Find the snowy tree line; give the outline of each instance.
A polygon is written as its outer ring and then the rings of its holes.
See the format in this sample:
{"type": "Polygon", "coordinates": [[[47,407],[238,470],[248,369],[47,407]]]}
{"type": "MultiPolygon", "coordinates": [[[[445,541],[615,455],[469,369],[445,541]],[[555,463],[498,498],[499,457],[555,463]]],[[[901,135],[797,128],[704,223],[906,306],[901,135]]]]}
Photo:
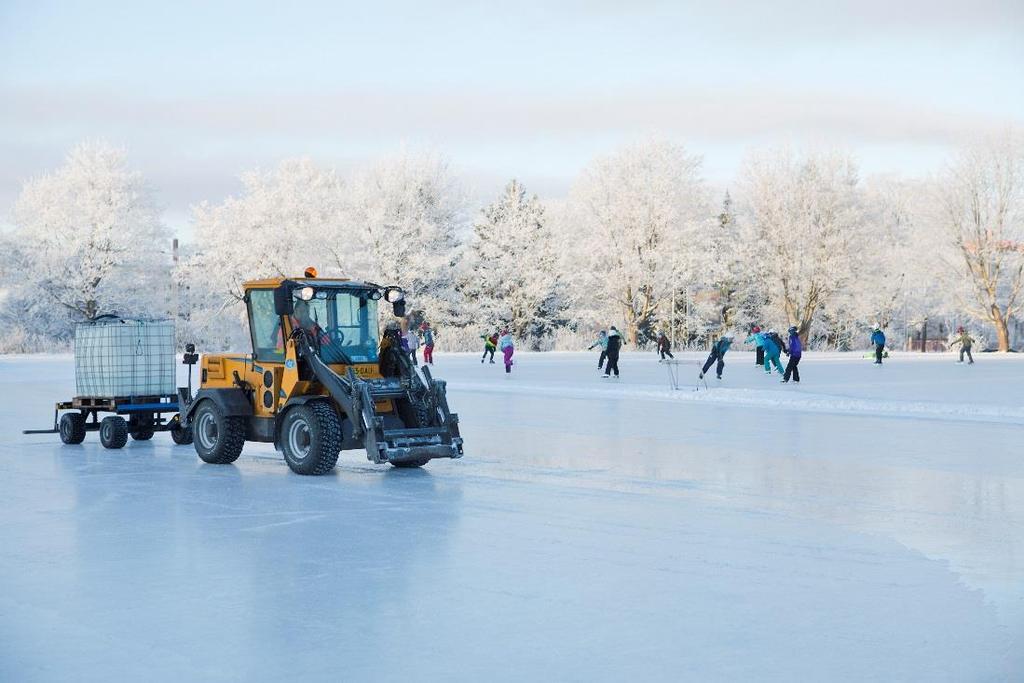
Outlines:
{"type": "Polygon", "coordinates": [[[248,345],[241,285],[245,280],[301,273],[308,264],[329,275],[404,285],[410,295],[412,325],[425,318],[436,327],[441,348],[461,350],[479,347],[480,335],[507,326],[528,349],[581,348],[598,330],[615,323],[635,347],[645,348],[662,329],[680,346],[703,346],[728,328],[742,335],[752,323],[781,328],[794,324],[813,347],[864,348],[868,329],[881,325],[897,347],[911,336],[937,335],[963,323],[1004,351],[1020,343],[1024,285],[1024,145],[1013,131],[966,146],[940,173],[928,178],[862,177],[854,155],[838,149],[770,149],[751,152],[729,189],[713,187],[702,178],[702,159],[677,144],[659,139],[633,144],[596,159],[580,172],[566,198],[543,200],[514,178],[482,209],[471,205],[464,180],[438,154],[407,150],[344,175],[303,158],[244,174],[239,195],[193,207],[193,239],[174,254],[152,187],[130,165],[125,151],[100,142],[73,148],[61,168],[26,182],[12,214],[13,230],[0,234],[0,351],[46,350],[68,344],[75,322],[106,313],[144,317],[177,317],[180,337],[209,351],[248,345]]]}

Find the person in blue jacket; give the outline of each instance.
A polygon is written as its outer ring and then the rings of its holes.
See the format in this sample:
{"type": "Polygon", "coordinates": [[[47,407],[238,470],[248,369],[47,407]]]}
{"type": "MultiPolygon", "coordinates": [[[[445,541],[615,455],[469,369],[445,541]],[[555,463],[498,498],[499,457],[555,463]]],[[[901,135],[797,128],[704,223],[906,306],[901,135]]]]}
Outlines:
{"type": "Polygon", "coordinates": [[[762,338],[765,354],[764,363],[764,367],[766,374],[771,374],[771,368],[773,364],[780,375],[784,373],[780,360],[780,356],[783,349],[781,345],[776,341],[777,335],[774,330],[769,330],[767,334],[762,334],[762,338]]]}
{"type": "Polygon", "coordinates": [[[800,383],[800,376],[798,366],[802,353],[802,344],[796,326],[791,326],[788,331],[789,336],[787,353],[789,358],[782,381],[784,383],[788,383],[791,377],[795,383],[800,383]]]}
{"type": "Polygon", "coordinates": [[[716,374],[718,379],[722,379],[722,375],[724,368],[724,356],[730,347],[733,340],[733,334],[727,331],[714,345],[698,377],[702,379],[713,363],[717,361],[716,374]]]}
{"type": "Polygon", "coordinates": [[[879,327],[876,327],[873,332],[870,339],[872,344],[875,346],[875,364],[882,364],[883,355],[886,339],[884,334],[879,327]]]}

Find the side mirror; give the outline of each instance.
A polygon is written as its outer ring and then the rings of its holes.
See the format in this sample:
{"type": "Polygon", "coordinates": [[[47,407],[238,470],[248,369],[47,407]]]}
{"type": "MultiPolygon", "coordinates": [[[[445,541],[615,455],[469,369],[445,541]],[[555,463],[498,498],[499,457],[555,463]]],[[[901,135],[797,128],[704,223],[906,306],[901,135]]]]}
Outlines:
{"type": "Polygon", "coordinates": [[[387,302],[392,304],[394,315],[397,317],[404,317],[406,310],[405,293],[400,287],[394,286],[384,288],[383,297],[387,302]]]}
{"type": "Polygon", "coordinates": [[[274,290],[274,307],[275,315],[280,316],[292,315],[294,302],[293,295],[294,283],[286,280],[274,290]]]}

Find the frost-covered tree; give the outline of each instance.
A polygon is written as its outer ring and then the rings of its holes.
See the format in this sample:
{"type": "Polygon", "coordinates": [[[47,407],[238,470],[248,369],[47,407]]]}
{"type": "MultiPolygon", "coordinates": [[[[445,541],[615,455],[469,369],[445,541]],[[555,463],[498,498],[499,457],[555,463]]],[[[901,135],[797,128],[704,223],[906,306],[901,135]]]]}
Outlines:
{"type": "Polygon", "coordinates": [[[500,322],[508,325],[514,335],[534,348],[538,348],[543,337],[549,334],[558,322],[563,309],[552,239],[545,218],[544,209],[536,195],[528,197],[525,188],[516,180],[511,180],[497,199],[482,210],[475,224],[468,251],[468,269],[462,289],[469,320],[489,325],[500,322]]]}
{"type": "Polygon", "coordinates": [[[708,214],[704,186],[699,174],[701,160],[676,143],[652,141],[626,147],[613,155],[596,159],[583,172],[571,191],[572,241],[567,245],[572,251],[572,269],[565,274],[571,278],[576,300],[582,310],[590,309],[606,321],[623,320],[628,342],[635,344],[651,336],[659,313],[672,296],[673,283],[677,275],[684,281],[693,276],[700,259],[696,245],[704,244],[700,229],[706,226],[708,214]]]}
{"type": "Polygon", "coordinates": [[[872,248],[870,233],[866,232],[856,164],[850,155],[837,151],[827,151],[798,156],[785,149],[749,156],[742,170],[745,208],[744,242],[750,249],[747,267],[764,292],[769,306],[798,330],[805,342],[817,313],[861,276],[857,268],[865,249],[872,248]]]}
{"type": "Polygon", "coordinates": [[[195,242],[178,271],[184,336],[217,347],[245,342],[247,326],[243,324],[242,285],[247,280],[270,277],[295,276],[312,264],[324,274],[338,274],[355,268],[359,249],[355,247],[358,235],[344,233],[346,215],[343,183],[333,170],[321,168],[308,159],[285,160],[272,171],[253,170],[242,175],[243,192],[216,205],[205,203],[193,208],[195,242]]]}
{"type": "Polygon", "coordinates": [[[707,267],[699,270],[715,293],[716,312],[712,322],[723,331],[739,325],[745,326],[759,317],[760,299],[757,279],[752,277],[746,266],[745,252],[737,214],[730,193],[726,190],[721,208],[712,231],[707,254],[703,259],[707,267]]]}
{"type": "Polygon", "coordinates": [[[347,194],[347,233],[352,237],[351,246],[362,257],[357,272],[361,277],[385,284],[400,284],[408,291],[410,307],[437,323],[446,324],[459,319],[459,306],[456,300],[455,269],[459,256],[461,236],[468,230],[465,194],[461,184],[444,159],[433,153],[404,151],[396,157],[384,160],[356,175],[347,194]]]}
{"type": "Polygon", "coordinates": [[[955,274],[964,285],[962,303],[973,316],[994,326],[999,351],[1010,350],[1010,331],[1014,318],[1024,310],[1024,147],[1018,134],[1008,133],[1002,136],[984,141],[965,149],[937,184],[937,197],[940,210],[937,227],[946,235],[952,247],[948,271],[955,274]]]}
{"type": "Polygon", "coordinates": [[[25,183],[13,211],[14,230],[8,238],[10,247],[7,254],[7,291],[3,313],[8,326],[25,326],[30,334],[42,334],[62,339],[70,338],[74,323],[104,314],[147,317],[160,317],[168,315],[170,237],[162,222],[152,191],[140,173],[128,167],[126,151],[102,142],[86,142],[73,147],[60,168],[25,183]]]}

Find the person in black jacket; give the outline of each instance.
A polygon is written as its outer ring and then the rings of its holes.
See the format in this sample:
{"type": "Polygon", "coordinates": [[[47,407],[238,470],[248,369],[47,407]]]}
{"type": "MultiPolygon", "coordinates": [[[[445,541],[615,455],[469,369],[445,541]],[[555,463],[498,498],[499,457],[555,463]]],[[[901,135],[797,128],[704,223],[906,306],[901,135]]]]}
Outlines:
{"type": "Polygon", "coordinates": [[[622,343],[621,335],[615,326],[611,326],[608,334],[607,353],[607,361],[603,378],[608,378],[614,370],[615,378],[619,377],[618,361],[619,357],[619,353],[622,343]]]}
{"type": "Polygon", "coordinates": [[[660,360],[665,360],[666,356],[669,358],[674,358],[674,357],[671,351],[671,342],[664,332],[659,332],[657,339],[657,349],[660,355],[660,360]]]}

